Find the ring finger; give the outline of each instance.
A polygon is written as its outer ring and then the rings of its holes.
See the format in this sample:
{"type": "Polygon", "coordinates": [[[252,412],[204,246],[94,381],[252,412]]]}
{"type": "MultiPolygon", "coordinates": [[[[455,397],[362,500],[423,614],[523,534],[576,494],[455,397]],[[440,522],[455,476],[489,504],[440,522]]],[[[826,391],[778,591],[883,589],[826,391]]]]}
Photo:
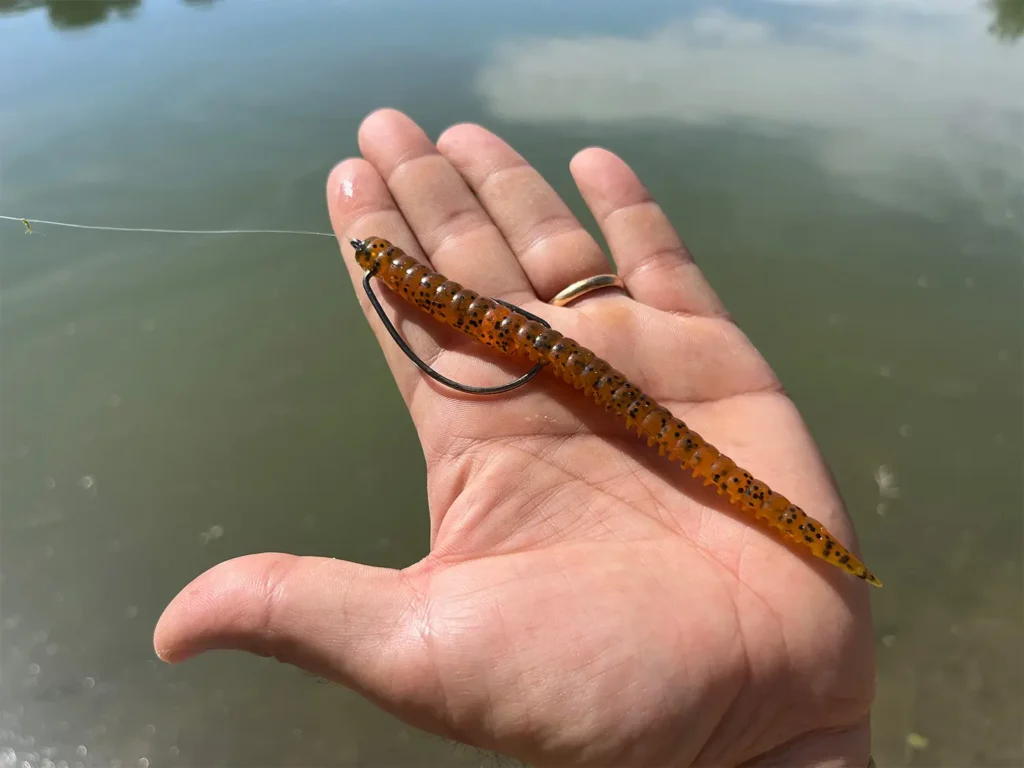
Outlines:
{"type": "Polygon", "coordinates": [[[638,301],[660,310],[704,316],[724,316],[725,309],[693,260],[664,212],[654,201],[635,173],[620,158],[605,150],[593,148],[577,153],[569,167],[586,203],[595,217],[611,249],[630,294],[638,301]]]}

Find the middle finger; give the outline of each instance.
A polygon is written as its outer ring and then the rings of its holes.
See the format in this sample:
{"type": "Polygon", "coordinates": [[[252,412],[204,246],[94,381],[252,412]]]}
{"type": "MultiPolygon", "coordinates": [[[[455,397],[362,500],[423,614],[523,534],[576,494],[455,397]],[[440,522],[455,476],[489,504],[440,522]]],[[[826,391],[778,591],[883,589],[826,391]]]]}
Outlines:
{"type": "Polygon", "coordinates": [[[417,124],[400,112],[384,108],[365,118],[359,132],[359,143],[362,154],[380,173],[402,213],[437,271],[483,295],[498,297],[514,303],[525,303],[535,297],[530,283],[502,235],[461,178],[417,124]]]}
{"type": "MultiPolygon", "coordinates": [[[[546,302],[572,283],[585,278],[614,271],[597,242],[583,227],[559,195],[523,157],[496,135],[477,125],[460,125],[449,129],[438,139],[438,148],[469,183],[517,257],[539,298],[546,302]]],[[[601,292],[602,297],[616,294],[601,292]]]]}

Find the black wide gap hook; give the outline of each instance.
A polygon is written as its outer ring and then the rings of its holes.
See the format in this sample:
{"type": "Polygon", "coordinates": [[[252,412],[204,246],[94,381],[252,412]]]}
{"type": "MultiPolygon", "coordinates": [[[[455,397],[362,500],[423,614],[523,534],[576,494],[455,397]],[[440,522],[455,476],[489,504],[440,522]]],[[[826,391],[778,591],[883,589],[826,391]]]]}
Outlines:
{"type": "MultiPolygon", "coordinates": [[[[412,350],[398,332],[384,311],[383,307],[371,288],[370,282],[373,275],[368,271],[363,278],[363,286],[377,314],[393,339],[406,356],[431,378],[448,387],[467,394],[498,394],[510,391],[529,382],[541,371],[546,363],[542,361],[524,375],[507,384],[490,387],[481,387],[463,384],[447,377],[433,369],[412,350]]],[[[492,299],[505,307],[521,314],[547,328],[551,327],[547,321],[517,306],[499,299],[492,299]]]]}

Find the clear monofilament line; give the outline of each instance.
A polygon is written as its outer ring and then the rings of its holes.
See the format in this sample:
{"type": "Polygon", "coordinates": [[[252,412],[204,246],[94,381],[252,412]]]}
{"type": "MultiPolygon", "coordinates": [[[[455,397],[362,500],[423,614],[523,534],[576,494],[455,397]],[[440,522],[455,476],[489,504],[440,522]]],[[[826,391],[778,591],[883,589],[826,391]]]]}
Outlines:
{"type": "Polygon", "coordinates": [[[39,224],[58,227],[102,231],[171,234],[202,235],[270,234],[327,237],[336,237],[331,233],[314,231],[274,229],[247,229],[201,230],[121,227],[98,225],[90,225],[66,222],[0,215],[0,219],[19,222],[27,221],[32,224],[39,224]]]}

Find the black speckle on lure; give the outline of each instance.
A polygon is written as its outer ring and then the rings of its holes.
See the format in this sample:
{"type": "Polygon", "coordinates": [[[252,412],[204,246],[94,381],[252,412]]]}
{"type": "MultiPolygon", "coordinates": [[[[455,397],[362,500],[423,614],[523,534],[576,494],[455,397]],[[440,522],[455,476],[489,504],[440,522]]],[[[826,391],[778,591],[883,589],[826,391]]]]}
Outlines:
{"type": "Polygon", "coordinates": [[[577,342],[492,299],[485,298],[435,272],[380,237],[352,241],[358,265],[384,282],[390,289],[431,316],[496,349],[546,364],[555,374],[619,416],[653,447],[657,445],[660,454],[679,464],[732,503],[791,541],[807,547],[813,555],[879,588],[883,584],[818,521],[725,456],[620,373],[577,342]]]}

